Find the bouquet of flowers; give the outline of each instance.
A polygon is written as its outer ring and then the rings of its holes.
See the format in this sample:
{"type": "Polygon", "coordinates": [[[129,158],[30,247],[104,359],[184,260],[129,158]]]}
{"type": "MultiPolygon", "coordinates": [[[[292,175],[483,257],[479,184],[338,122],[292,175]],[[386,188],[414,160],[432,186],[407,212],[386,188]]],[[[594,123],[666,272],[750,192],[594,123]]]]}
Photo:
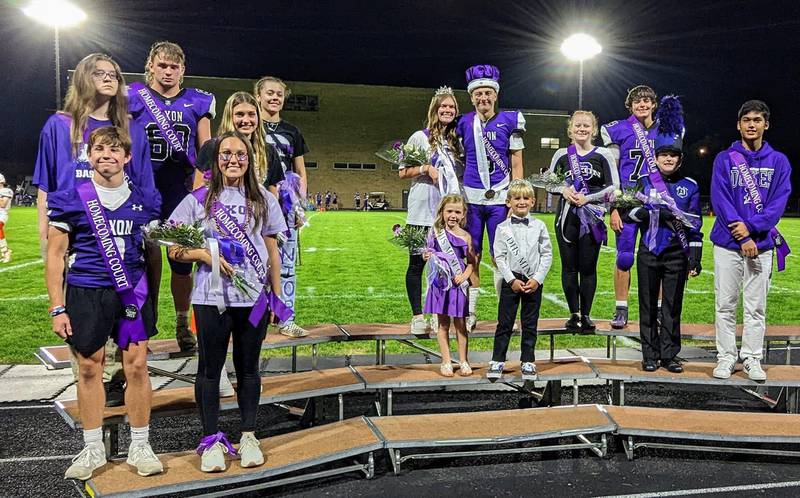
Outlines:
{"type": "Polygon", "coordinates": [[[398,140],[383,148],[375,154],[380,158],[395,165],[406,167],[417,166],[421,166],[429,162],[426,151],[409,143],[404,143],[398,140]]]}
{"type": "Polygon", "coordinates": [[[550,192],[566,185],[565,180],[565,175],[560,175],[553,171],[548,170],[537,175],[532,175],[526,179],[534,188],[542,188],[550,192]]]}
{"type": "Polygon", "coordinates": [[[427,239],[428,231],[427,227],[421,227],[408,225],[402,226],[399,224],[395,224],[392,229],[393,236],[389,241],[398,246],[406,248],[413,254],[422,254],[427,246],[427,239]]]}
{"type": "MultiPolygon", "coordinates": [[[[190,224],[177,223],[173,221],[166,221],[159,224],[153,224],[143,227],[142,230],[147,240],[165,246],[179,246],[189,249],[195,249],[208,248],[204,231],[200,220],[190,224]]],[[[247,281],[244,275],[244,269],[240,266],[244,261],[244,251],[229,250],[229,254],[224,254],[225,258],[234,267],[235,272],[230,278],[232,285],[244,295],[251,299],[255,298],[259,294],[260,290],[247,281]]]]}
{"type": "Polygon", "coordinates": [[[668,201],[661,197],[657,192],[653,191],[653,195],[648,196],[641,192],[637,192],[636,196],[639,201],[649,209],[666,209],[683,225],[687,228],[692,229],[697,229],[701,224],[701,218],[693,213],[687,213],[678,208],[673,200],[668,201]]]}
{"type": "Polygon", "coordinates": [[[629,188],[617,189],[606,196],[606,201],[611,209],[629,209],[643,205],[641,201],[637,196],[638,189],[634,187],[627,187],[629,188]]]}

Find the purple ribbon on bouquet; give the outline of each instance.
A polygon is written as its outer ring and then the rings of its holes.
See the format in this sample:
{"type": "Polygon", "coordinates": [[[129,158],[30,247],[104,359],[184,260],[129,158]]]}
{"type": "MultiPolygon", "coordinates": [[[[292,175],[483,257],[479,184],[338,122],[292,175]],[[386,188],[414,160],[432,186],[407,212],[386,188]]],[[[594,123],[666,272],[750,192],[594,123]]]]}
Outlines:
{"type": "Polygon", "coordinates": [[[290,319],[294,312],[289,308],[285,304],[275,293],[271,291],[267,293],[262,291],[258,297],[254,305],[251,313],[249,317],[249,321],[255,328],[266,313],[268,307],[272,311],[281,322],[285,322],[290,319]]]}
{"type": "Polygon", "coordinates": [[[196,450],[197,454],[202,456],[205,451],[213,446],[217,443],[221,443],[228,451],[232,455],[238,455],[237,451],[228,440],[226,436],[223,432],[216,432],[218,433],[203,437],[196,450]]]}
{"type": "MultiPolygon", "coordinates": [[[[607,243],[607,231],[603,219],[604,212],[594,206],[587,204],[583,206],[574,206],[577,215],[580,221],[579,238],[590,232],[597,243],[607,243]]],[[[568,160],[573,181],[573,186],[577,192],[586,195],[589,191],[581,172],[577,154],[577,147],[572,143],[567,149],[568,160]]]]}
{"type": "Polygon", "coordinates": [[[446,261],[454,260],[458,261],[458,259],[451,255],[440,251],[431,251],[429,260],[431,267],[428,273],[428,281],[429,285],[441,290],[446,291],[453,287],[453,280],[455,276],[450,266],[446,261]]]}
{"type": "Polygon", "coordinates": [[[225,259],[227,261],[232,265],[237,266],[243,264],[245,261],[245,255],[244,246],[233,239],[228,237],[219,237],[218,240],[220,251],[225,259]]]}
{"type": "MultiPolygon", "coordinates": [[[[657,235],[660,218],[660,206],[652,203],[652,199],[637,191],[635,194],[636,198],[642,202],[645,209],[652,211],[649,218],[648,231],[645,236],[645,240],[649,250],[654,251],[657,244],[657,235]]],[[[675,206],[670,211],[677,218],[668,223],[678,237],[684,251],[688,252],[688,240],[685,233],[683,220],[688,220],[686,214],[675,206]]],[[[668,204],[665,203],[661,205],[669,208],[668,204]]]]}

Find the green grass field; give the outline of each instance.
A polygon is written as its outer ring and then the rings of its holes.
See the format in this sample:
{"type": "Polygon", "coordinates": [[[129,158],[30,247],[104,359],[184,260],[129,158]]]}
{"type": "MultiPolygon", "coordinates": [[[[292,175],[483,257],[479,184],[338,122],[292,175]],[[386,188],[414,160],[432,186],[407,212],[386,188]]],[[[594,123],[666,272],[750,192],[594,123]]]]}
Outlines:
{"type": "MultiPolygon", "coordinates": [[[[301,237],[301,264],[298,269],[298,323],[305,325],[321,323],[404,322],[410,319],[410,309],[405,295],[404,278],[408,255],[388,241],[392,224],[404,222],[405,212],[328,212],[310,214],[310,225],[303,230],[301,237]]],[[[43,278],[43,266],[38,247],[35,208],[13,208],[5,232],[14,256],[13,261],[0,267],[0,363],[34,363],[33,352],[40,346],[59,343],[58,339],[50,330],[50,320],[47,314],[48,303],[43,278]]],[[[768,301],[768,324],[800,324],[800,310],[797,305],[800,293],[800,257],[790,255],[786,272],[775,273],[768,301]]],[[[688,283],[683,322],[713,323],[713,265],[710,242],[706,242],[703,260],[703,273],[688,283]]],[[[614,307],[613,284],[614,250],[611,236],[610,246],[602,250],[598,267],[598,286],[593,315],[598,318],[610,318],[614,307]]],[[[541,317],[565,317],[567,310],[560,283],[560,265],[557,253],[554,264],[545,283],[541,317]]],[[[165,272],[159,304],[159,339],[173,336],[174,316],[168,281],[168,272],[165,272]]],[[[484,263],[482,285],[485,292],[479,302],[478,316],[482,319],[494,319],[497,303],[489,270],[484,263]]],[[[354,354],[372,352],[375,345],[365,343],[322,344],[321,354],[354,354]]],[[[598,347],[606,345],[604,338],[557,336],[557,347],[598,347]]],[[[800,247],[800,219],[782,220],[780,227],[790,244],[800,247]]],[[[637,317],[635,271],[630,303],[633,319],[637,317]]],[[[492,340],[484,339],[471,342],[472,349],[490,349],[492,340]]],[[[556,252],[552,215],[541,215],[551,232],[556,252]]],[[[389,352],[408,351],[405,346],[390,343],[389,352]]],[[[705,219],[705,233],[709,231],[713,220],[705,219]]],[[[539,347],[545,347],[548,341],[539,341],[539,347]]]]}

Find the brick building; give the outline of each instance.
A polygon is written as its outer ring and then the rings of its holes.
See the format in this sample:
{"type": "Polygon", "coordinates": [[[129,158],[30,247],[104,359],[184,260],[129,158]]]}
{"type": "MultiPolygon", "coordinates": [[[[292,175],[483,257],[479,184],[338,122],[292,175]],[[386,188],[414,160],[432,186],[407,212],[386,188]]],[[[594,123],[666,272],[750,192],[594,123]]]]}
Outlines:
{"type": "MultiPolygon", "coordinates": [[[[396,168],[374,155],[380,148],[393,140],[406,139],[415,131],[423,127],[433,89],[347,84],[303,82],[287,82],[292,92],[285,105],[282,117],[300,128],[310,148],[310,152],[305,157],[309,178],[309,192],[337,192],[344,208],[353,208],[353,196],[356,191],[363,192],[382,191],[394,208],[403,208],[409,182],[399,179],[396,168]]],[[[548,166],[555,149],[566,144],[566,111],[524,110],[527,123],[524,157],[526,177],[548,166]]],[[[233,92],[243,90],[252,92],[254,80],[219,78],[187,77],[183,85],[202,89],[216,94],[218,117],[211,129],[215,131],[226,99],[233,92]]],[[[460,112],[472,110],[466,91],[456,91],[460,112]]],[[[126,74],[127,82],[141,80],[142,74],[126,74]]],[[[541,211],[545,201],[543,196],[536,201],[541,211]]]]}

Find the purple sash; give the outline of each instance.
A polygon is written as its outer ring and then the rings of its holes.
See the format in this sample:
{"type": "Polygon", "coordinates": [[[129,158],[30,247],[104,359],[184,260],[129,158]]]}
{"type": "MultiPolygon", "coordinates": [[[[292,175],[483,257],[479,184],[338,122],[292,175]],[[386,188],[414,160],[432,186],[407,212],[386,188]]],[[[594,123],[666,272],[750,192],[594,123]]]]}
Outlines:
{"type": "Polygon", "coordinates": [[[139,97],[148,113],[160,129],[162,136],[166,139],[175,158],[182,162],[185,162],[194,168],[195,160],[195,155],[194,151],[188,151],[184,148],[178,135],[169,119],[165,114],[160,101],[152,95],[148,87],[139,82],[129,84],[129,88],[135,92],[139,97]]]}
{"type": "Polygon", "coordinates": [[[135,343],[148,340],[141,314],[141,310],[146,300],[148,293],[147,281],[144,274],[134,286],[132,282],[121,253],[110,230],[110,225],[104,208],[101,204],[92,181],[80,183],[76,188],[106,268],[115,290],[125,308],[125,316],[118,324],[115,340],[119,347],[126,351],[131,342],[135,343]]]}
{"type": "MultiPolygon", "coordinates": [[[[648,177],[651,183],[659,194],[666,206],[678,220],[682,220],[686,219],[685,213],[678,209],[676,204],[664,182],[655,159],[655,156],[642,126],[632,114],[627,120],[633,129],[635,137],[645,159],[648,169],[648,177]]],[[[674,220],[669,222],[676,234],[684,251],[688,254],[689,250],[688,239],[681,221],[674,220]]],[[[652,233],[648,242],[648,248],[652,251],[655,247],[655,234],[652,233]]],[[[656,211],[655,216],[657,224],[658,218],[656,211]]],[[[652,220],[653,216],[651,216],[651,228],[652,226],[652,220]]]]}
{"type": "MultiPolygon", "coordinates": [[[[596,242],[603,243],[607,241],[607,231],[602,219],[603,213],[599,214],[600,219],[588,211],[593,208],[587,204],[583,206],[575,206],[575,211],[580,221],[579,238],[587,233],[591,233],[596,242]]],[[[588,193],[588,188],[582,176],[578,160],[576,146],[572,144],[567,147],[567,155],[571,173],[572,173],[574,187],[577,187],[577,191],[585,195],[588,193]]]]}
{"type": "MultiPolygon", "coordinates": [[[[264,289],[264,285],[267,280],[267,267],[261,259],[254,245],[248,236],[246,228],[242,227],[234,217],[229,214],[219,202],[215,201],[212,207],[212,215],[217,222],[218,227],[229,237],[242,246],[244,254],[254,268],[262,285],[261,291],[248,318],[252,326],[257,327],[264,315],[268,306],[281,321],[286,321],[294,314],[271,289],[268,294],[264,289]]],[[[207,187],[201,187],[191,194],[203,204],[208,191],[207,187]]]]}
{"type": "MultiPolygon", "coordinates": [[[[737,168],[757,213],[763,213],[763,201],[756,185],[754,177],[744,156],[737,151],[729,151],[729,155],[732,161],[737,168]]],[[[769,232],[776,249],[778,271],[785,271],[785,259],[791,252],[791,251],[785,239],[776,227],[772,227],[769,232]]]]}

